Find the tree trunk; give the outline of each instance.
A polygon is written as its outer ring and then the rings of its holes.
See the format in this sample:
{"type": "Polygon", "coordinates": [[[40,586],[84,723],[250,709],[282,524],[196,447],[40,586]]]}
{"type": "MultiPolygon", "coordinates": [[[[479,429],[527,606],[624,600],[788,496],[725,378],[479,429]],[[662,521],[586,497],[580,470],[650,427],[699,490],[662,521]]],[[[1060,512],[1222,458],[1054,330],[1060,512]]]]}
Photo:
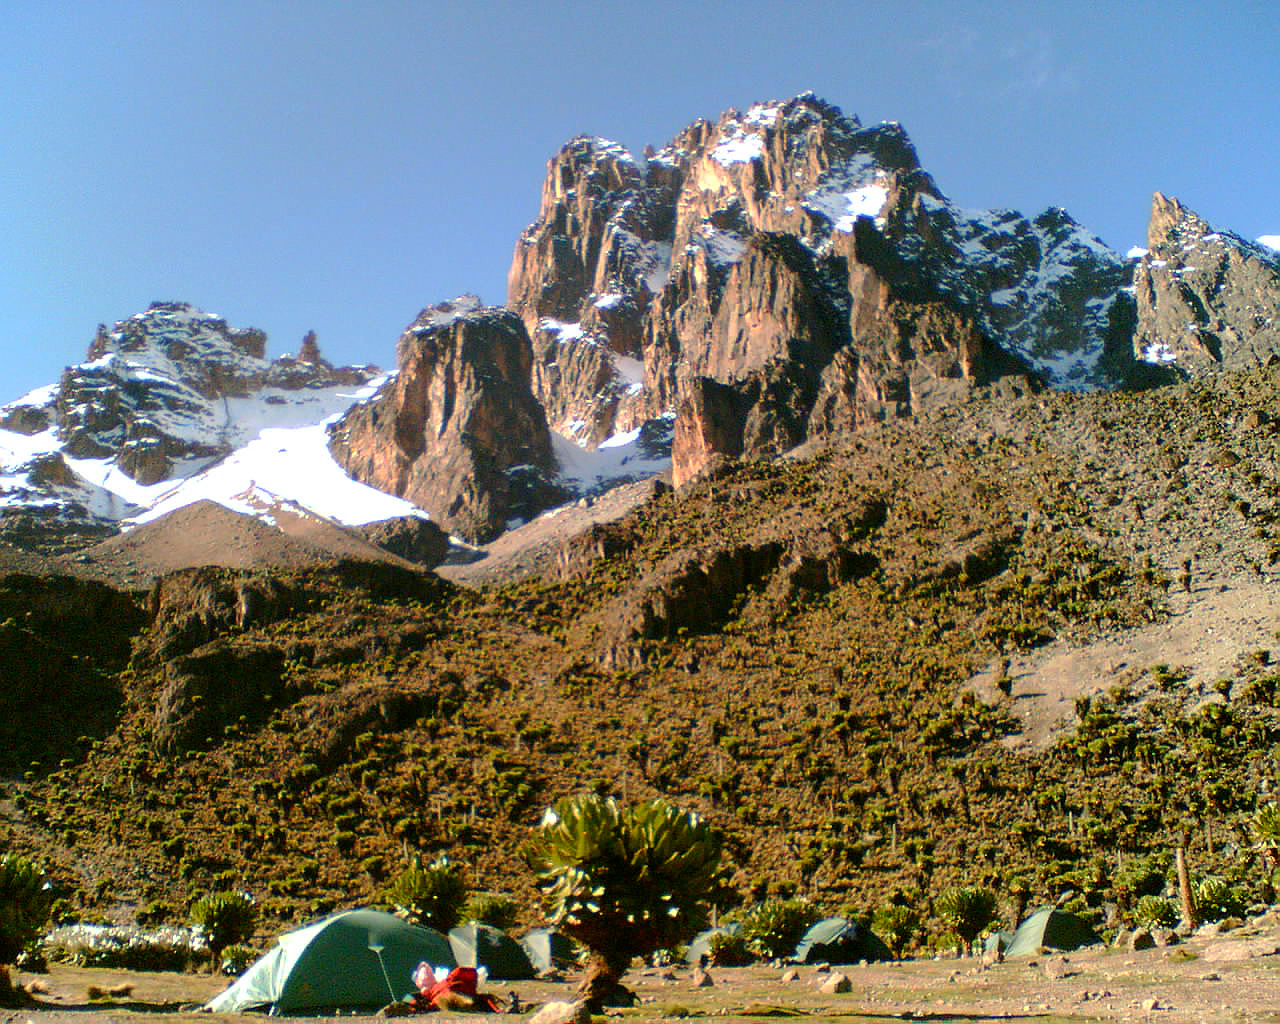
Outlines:
{"type": "Polygon", "coordinates": [[[1185,852],[1186,836],[1184,832],[1175,851],[1175,860],[1183,923],[1187,928],[1194,929],[1198,924],[1198,918],[1194,902],[1186,860],[1185,852]]]}
{"type": "Polygon", "coordinates": [[[11,1008],[23,1005],[23,1001],[19,996],[18,991],[13,987],[8,967],[0,964],[0,1007],[7,1007],[11,1008]]]}
{"type": "Polygon", "coordinates": [[[621,984],[621,978],[630,964],[630,957],[625,958],[596,951],[591,954],[584,979],[579,987],[579,995],[586,1003],[591,1012],[597,1014],[602,1013],[606,1006],[628,1006],[634,1004],[634,995],[621,984]]]}

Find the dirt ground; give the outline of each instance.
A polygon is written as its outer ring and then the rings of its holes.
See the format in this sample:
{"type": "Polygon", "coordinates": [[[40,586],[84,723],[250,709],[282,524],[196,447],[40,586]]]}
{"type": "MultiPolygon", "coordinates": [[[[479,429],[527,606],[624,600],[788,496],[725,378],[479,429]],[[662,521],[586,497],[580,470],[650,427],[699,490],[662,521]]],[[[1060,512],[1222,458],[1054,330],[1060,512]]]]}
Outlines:
{"type": "MultiPolygon", "coordinates": [[[[812,966],[797,967],[798,978],[784,983],[782,967],[712,968],[710,987],[695,987],[690,968],[632,970],[625,979],[642,1000],[637,1007],[610,1012],[622,1024],[716,1016],[729,1022],[784,1017],[855,1024],[901,1020],[921,1020],[970,1024],[1010,1020],[1054,1024],[1091,1021],[1227,1024],[1280,1022],[1280,914],[1273,913],[1240,929],[1215,937],[1194,937],[1180,945],[1137,952],[1095,949],[1017,959],[985,967],[973,959],[925,960],[830,968],[850,978],[850,992],[824,995],[818,988],[832,975],[812,966]]],[[[148,973],[54,966],[48,976],[18,975],[19,984],[38,979],[47,989],[29,1009],[0,1011],[0,1024],[115,1021],[155,1024],[210,1019],[193,1008],[222,989],[227,981],[216,976],[148,973]],[[106,988],[125,982],[135,986],[130,997],[90,1002],[86,994],[90,985],[106,988]]],[[[502,994],[514,990],[525,1005],[572,998],[573,979],[563,982],[494,983],[487,987],[502,994]]],[[[261,1015],[221,1015],[235,1024],[263,1019],[261,1015]]],[[[302,1019],[355,1021],[362,1018],[348,1017],[302,1019]]],[[[441,1014],[450,1020],[479,1015],[441,1014]]]]}
{"type": "MultiPolygon", "coordinates": [[[[1216,576],[1198,578],[1190,592],[1172,591],[1168,599],[1168,618],[1148,626],[1105,634],[1087,643],[1056,641],[1011,659],[1007,669],[1011,683],[1012,712],[1024,724],[1021,731],[1007,739],[1007,746],[1042,749],[1076,723],[1075,698],[1105,691],[1125,678],[1134,678],[1158,663],[1186,669],[1192,684],[1208,693],[1214,681],[1232,676],[1239,659],[1252,651],[1280,649],[1280,592],[1273,581],[1254,581],[1216,576]]],[[[1002,667],[994,662],[970,682],[971,687],[988,701],[997,701],[996,682],[1002,667]]]]}

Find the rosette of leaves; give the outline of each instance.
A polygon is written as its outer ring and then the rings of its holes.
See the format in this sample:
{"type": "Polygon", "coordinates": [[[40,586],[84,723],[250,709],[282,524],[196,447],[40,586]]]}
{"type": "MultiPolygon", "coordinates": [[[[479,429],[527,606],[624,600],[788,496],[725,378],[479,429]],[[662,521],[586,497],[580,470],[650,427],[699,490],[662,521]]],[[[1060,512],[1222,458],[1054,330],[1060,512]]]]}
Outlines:
{"type": "Polygon", "coordinates": [[[807,900],[771,898],[753,906],[743,916],[741,934],[750,949],[763,959],[778,959],[790,956],[808,928],[822,917],[820,910],[807,900]]]}
{"type": "Polygon", "coordinates": [[[463,916],[467,920],[489,925],[500,930],[506,931],[514,927],[519,916],[519,905],[511,897],[496,893],[481,892],[473,894],[467,899],[463,916]]]}
{"type": "Polygon", "coordinates": [[[1273,868],[1280,867],[1280,803],[1272,801],[1257,808],[1251,823],[1253,833],[1259,849],[1263,851],[1273,868]]]}
{"type": "Polygon", "coordinates": [[[15,963],[24,952],[38,941],[49,918],[54,898],[47,876],[41,868],[26,858],[16,854],[0,855],[0,1002],[12,1002],[12,991],[5,966],[15,963]]]}
{"type": "Polygon", "coordinates": [[[693,813],[682,811],[660,799],[623,808],[612,798],[583,794],[560,800],[545,813],[541,826],[522,852],[543,894],[551,924],[589,949],[590,959],[582,990],[590,1005],[599,1006],[619,993],[620,979],[633,958],[685,942],[706,925],[707,903],[721,891],[721,841],[709,825],[693,813]]]}
{"type": "Polygon", "coordinates": [[[1220,921],[1226,918],[1243,916],[1247,909],[1247,902],[1240,892],[1221,876],[1207,875],[1198,879],[1194,887],[1194,902],[1201,922],[1207,923],[1220,921]]]}
{"type": "Polygon", "coordinates": [[[1178,913],[1172,901],[1158,895],[1143,895],[1136,903],[1133,914],[1134,921],[1137,926],[1148,929],[1173,926],[1178,921],[1178,913]]]}
{"type": "Polygon", "coordinates": [[[446,933],[458,924],[468,896],[466,882],[461,867],[446,856],[441,856],[426,865],[416,855],[404,870],[393,879],[385,894],[397,914],[412,924],[423,925],[446,933]]]}
{"type": "Polygon", "coordinates": [[[967,953],[971,954],[974,942],[980,933],[993,922],[997,904],[996,894],[987,888],[973,886],[963,886],[948,890],[941,894],[935,903],[935,911],[938,917],[958,935],[965,945],[967,953]]]}
{"type": "Polygon", "coordinates": [[[217,892],[198,899],[191,907],[191,920],[204,938],[212,955],[215,971],[220,966],[222,950],[232,945],[246,942],[252,936],[256,920],[256,906],[251,896],[238,892],[217,892]]]}

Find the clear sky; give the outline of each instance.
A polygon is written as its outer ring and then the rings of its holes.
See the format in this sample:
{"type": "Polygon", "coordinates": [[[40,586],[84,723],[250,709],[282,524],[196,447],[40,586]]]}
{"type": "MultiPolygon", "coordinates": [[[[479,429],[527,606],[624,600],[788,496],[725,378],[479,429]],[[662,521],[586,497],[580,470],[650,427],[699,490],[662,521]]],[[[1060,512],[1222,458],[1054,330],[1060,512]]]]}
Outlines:
{"type": "Polygon", "coordinates": [[[1152,191],[1175,195],[1215,224],[1251,238],[1280,232],[1280,8],[1276,0],[1044,2],[678,0],[565,2],[261,0],[0,0],[0,402],[55,379],[63,366],[82,360],[97,324],[121,319],[157,300],[183,300],[268,333],[270,354],[292,352],[311,328],[331,361],[391,364],[397,335],[422,307],[466,291],[501,304],[514,240],[536,213],[546,160],[568,139],[581,132],[615,138],[634,150],[662,144],[693,119],[810,89],[866,122],[901,121],[942,190],[964,206],[1007,206],[1032,214],[1056,204],[1121,251],[1143,242],[1152,191]]]}

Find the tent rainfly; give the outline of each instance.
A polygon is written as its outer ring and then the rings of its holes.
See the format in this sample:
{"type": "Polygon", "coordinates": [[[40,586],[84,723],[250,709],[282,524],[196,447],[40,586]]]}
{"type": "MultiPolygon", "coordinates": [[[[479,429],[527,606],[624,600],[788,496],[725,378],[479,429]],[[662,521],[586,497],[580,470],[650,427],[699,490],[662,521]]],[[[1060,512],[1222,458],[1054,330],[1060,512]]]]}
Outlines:
{"type": "Polygon", "coordinates": [[[528,957],[517,942],[498,929],[488,925],[473,923],[456,927],[449,932],[448,939],[458,965],[486,969],[488,977],[495,980],[522,980],[536,978],[536,973],[528,957]]]}
{"type": "Polygon", "coordinates": [[[543,928],[531,930],[520,939],[520,944],[536,972],[543,973],[556,969],[571,969],[577,962],[576,952],[573,942],[562,933],[553,929],[543,928]]]}
{"type": "Polygon", "coordinates": [[[870,961],[893,960],[893,955],[881,939],[863,925],[842,917],[835,917],[820,921],[810,927],[797,945],[793,958],[802,963],[826,962],[840,964],[856,963],[863,960],[870,961]]]}
{"type": "Polygon", "coordinates": [[[741,930],[741,925],[737,922],[730,922],[725,924],[705,930],[694,937],[691,941],[684,955],[685,963],[697,965],[703,955],[710,955],[711,943],[715,935],[737,936],[741,930]]]}
{"type": "Polygon", "coordinates": [[[1026,918],[1016,930],[1005,951],[1006,957],[1035,954],[1040,947],[1067,951],[1102,941],[1085,921],[1073,914],[1053,908],[1042,908],[1026,918]]]}
{"type": "Polygon", "coordinates": [[[338,913],[281,936],[275,947],[255,963],[238,980],[204,1007],[217,1013],[269,1008],[273,1015],[325,1010],[378,1009],[416,990],[410,976],[419,963],[424,961],[437,968],[457,966],[448,940],[437,931],[408,924],[396,916],[369,908],[338,913]]]}

